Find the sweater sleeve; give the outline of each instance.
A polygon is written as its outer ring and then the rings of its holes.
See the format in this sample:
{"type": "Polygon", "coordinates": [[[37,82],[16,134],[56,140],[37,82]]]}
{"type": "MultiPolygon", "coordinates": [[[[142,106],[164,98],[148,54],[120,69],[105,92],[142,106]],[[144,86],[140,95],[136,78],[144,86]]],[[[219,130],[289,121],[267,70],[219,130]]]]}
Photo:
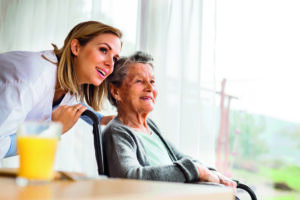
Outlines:
{"type": "Polygon", "coordinates": [[[108,169],[108,173],[110,177],[115,177],[136,179],[151,180],[161,181],[178,182],[198,182],[198,173],[197,169],[192,160],[188,158],[184,158],[175,162],[170,165],[154,166],[150,166],[147,162],[146,154],[141,150],[141,145],[139,145],[136,137],[122,129],[106,127],[109,128],[104,131],[103,139],[105,159],[108,169]]]}

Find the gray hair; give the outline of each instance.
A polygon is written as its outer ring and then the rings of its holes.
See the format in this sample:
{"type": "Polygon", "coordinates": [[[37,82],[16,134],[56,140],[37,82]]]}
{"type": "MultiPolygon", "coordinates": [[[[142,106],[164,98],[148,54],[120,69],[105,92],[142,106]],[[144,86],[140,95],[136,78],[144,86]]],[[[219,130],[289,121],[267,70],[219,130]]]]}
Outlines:
{"type": "Polygon", "coordinates": [[[149,64],[153,69],[153,60],[152,56],[144,52],[139,51],[128,57],[122,57],[114,64],[114,68],[113,72],[107,79],[107,89],[109,103],[110,102],[113,106],[117,107],[117,102],[115,98],[112,95],[109,88],[111,84],[119,88],[122,86],[123,82],[126,78],[129,70],[129,67],[136,63],[140,63],[149,64]]]}

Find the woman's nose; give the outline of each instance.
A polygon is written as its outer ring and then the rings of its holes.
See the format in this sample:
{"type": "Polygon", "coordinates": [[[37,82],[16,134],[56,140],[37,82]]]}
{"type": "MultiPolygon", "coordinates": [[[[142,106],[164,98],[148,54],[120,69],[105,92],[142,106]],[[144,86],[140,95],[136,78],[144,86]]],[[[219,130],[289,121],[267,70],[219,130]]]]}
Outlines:
{"type": "Polygon", "coordinates": [[[105,61],[105,65],[111,67],[115,64],[114,63],[113,56],[109,55],[107,55],[105,61]]]}
{"type": "Polygon", "coordinates": [[[147,91],[153,91],[153,85],[150,83],[152,82],[146,81],[146,86],[145,87],[147,91]]]}

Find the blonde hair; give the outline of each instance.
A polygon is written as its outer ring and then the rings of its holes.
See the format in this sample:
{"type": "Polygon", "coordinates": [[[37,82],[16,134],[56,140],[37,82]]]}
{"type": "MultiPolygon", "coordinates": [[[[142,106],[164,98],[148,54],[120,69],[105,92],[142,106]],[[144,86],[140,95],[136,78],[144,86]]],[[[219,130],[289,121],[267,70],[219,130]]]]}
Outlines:
{"type": "Polygon", "coordinates": [[[56,45],[52,44],[55,53],[58,59],[58,71],[57,75],[58,83],[56,89],[62,89],[68,92],[73,95],[74,93],[77,98],[79,96],[81,101],[85,100],[88,105],[98,112],[103,105],[103,99],[107,97],[106,85],[107,84],[105,79],[99,86],[95,86],[91,84],[87,84],[79,85],[78,81],[77,76],[74,69],[74,56],[71,50],[71,41],[76,38],[81,46],[87,45],[87,43],[95,37],[101,34],[108,33],[114,34],[121,39],[122,35],[120,30],[111,26],[95,21],[86,21],[88,22],[83,22],[75,26],[69,33],[65,39],[64,44],[62,48],[58,49],[56,45]]]}

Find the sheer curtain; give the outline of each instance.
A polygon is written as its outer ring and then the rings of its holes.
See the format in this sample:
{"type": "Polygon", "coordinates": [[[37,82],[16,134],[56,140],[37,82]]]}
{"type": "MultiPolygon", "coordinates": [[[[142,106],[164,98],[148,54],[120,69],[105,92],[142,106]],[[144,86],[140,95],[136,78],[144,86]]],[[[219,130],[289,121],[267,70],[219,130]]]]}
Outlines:
{"type": "Polygon", "coordinates": [[[0,27],[1,52],[13,50],[30,50],[35,51],[52,48],[50,43],[55,43],[61,46],[64,38],[70,29],[72,27],[80,21],[90,19],[90,12],[85,0],[68,1],[70,0],[62,1],[55,0],[51,1],[41,0],[43,1],[27,0],[22,1],[16,0],[5,0],[0,3],[1,9],[0,27]]]}
{"type": "Polygon", "coordinates": [[[155,70],[158,89],[158,98],[153,117],[168,139],[172,141],[187,154],[192,155],[200,160],[214,166],[214,148],[216,120],[214,109],[215,105],[214,82],[214,25],[215,21],[214,10],[214,1],[207,1],[191,0],[187,1],[157,0],[142,0],[139,5],[138,38],[138,49],[151,53],[156,61],[155,70]]]}
{"type": "Polygon", "coordinates": [[[51,43],[56,43],[60,48],[63,44],[64,40],[71,28],[82,21],[93,20],[97,20],[117,27],[123,31],[124,35],[124,47],[125,52],[130,50],[133,51],[135,47],[135,31],[131,31],[136,29],[136,4],[137,6],[136,0],[129,0],[125,1],[119,0],[106,1],[98,0],[50,0],[52,1],[42,0],[38,1],[34,0],[0,0],[0,39],[1,43],[0,48],[0,52],[15,50],[26,50],[37,51],[47,49],[52,49],[51,43]],[[126,5],[132,12],[127,12],[126,5]]]}
{"type": "MultiPolygon", "coordinates": [[[[215,5],[214,1],[185,0],[125,0],[59,0],[45,1],[25,0],[21,1],[15,0],[2,0],[0,4],[0,52],[15,50],[24,50],[37,51],[52,48],[50,43],[54,43],[61,47],[64,39],[71,28],[80,22],[88,20],[98,20],[120,28],[124,34],[122,55],[128,55],[137,50],[143,50],[152,54],[155,60],[155,71],[159,93],[156,107],[151,117],[156,121],[165,136],[183,151],[209,164],[214,166],[214,146],[216,127],[214,92],[209,92],[215,89],[214,80],[214,41],[215,5]]],[[[82,171],[92,176],[97,172],[94,157],[91,127],[80,120],[69,132],[62,136],[58,151],[56,169],[82,171]]],[[[7,161],[2,165],[6,166],[17,165],[16,157],[14,162],[7,161]]],[[[109,107],[104,113],[111,114],[116,112],[109,107]]]]}

